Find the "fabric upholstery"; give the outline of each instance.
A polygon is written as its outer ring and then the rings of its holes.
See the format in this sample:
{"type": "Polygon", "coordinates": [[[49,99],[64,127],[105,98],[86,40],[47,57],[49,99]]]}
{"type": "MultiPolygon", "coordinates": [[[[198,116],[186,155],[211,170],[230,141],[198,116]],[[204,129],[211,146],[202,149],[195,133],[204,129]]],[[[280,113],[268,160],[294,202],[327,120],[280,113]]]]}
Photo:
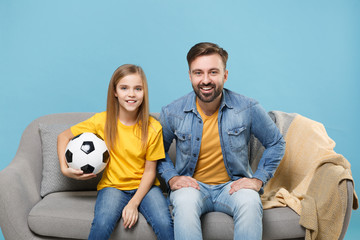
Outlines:
{"type": "MultiPolygon", "coordinates": [[[[86,239],[90,230],[96,198],[96,191],[75,191],[71,192],[58,192],[49,194],[33,208],[29,214],[28,223],[31,230],[40,235],[66,238],[81,239],[86,239]]],[[[284,237],[288,238],[304,236],[304,229],[298,224],[299,220],[299,216],[295,212],[288,208],[276,208],[274,209],[265,210],[263,219],[264,225],[264,239],[280,239],[284,237]]],[[[213,212],[204,215],[201,220],[204,235],[204,239],[233,239],[233,234],[234,226],[232,218],[226,214],[218,212],[213,212]]],[[[134,229],[136,233],[135,239],[156,239],[155,235],[143,216],[139,213],[139,220],[134,229]],[[142,235],[144,238],[137,238],[142,235]]],[[[123,236],[119,239],[132,239],[135,233],[131,230],[122,230],[122,219],[112,234],[112,239],[118,239],[114,236],[123,236]]]]}
{"type": "Polygon", "coordinates": [[[63,131],[71,127],[71,125],[57,124],[39,124],[39,128],[41,137],[41,141],[43,161],[43,166],[41,186],[41,196],[43,197],[50,193],[62,191],[89,190],[96,190],[97,183],[101,180],[101,173],[95,178],[85,181],[79,181],[66,177],[61,173],[60,168],[57,151],[57,136],[63,131]]]}

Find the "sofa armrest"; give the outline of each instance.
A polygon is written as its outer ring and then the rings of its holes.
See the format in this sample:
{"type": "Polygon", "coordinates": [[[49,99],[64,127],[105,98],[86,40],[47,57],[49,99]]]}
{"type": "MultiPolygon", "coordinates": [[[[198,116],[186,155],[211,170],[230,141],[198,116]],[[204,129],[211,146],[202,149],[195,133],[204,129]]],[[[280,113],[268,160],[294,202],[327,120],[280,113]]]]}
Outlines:
{"type": "Polygon", "coordinates": [[[30,230],[27,221],[29,212],[36,203],[41,200],[39,192],[39,184],[33,172],[27,168],[26,159],[22,159],[21,157],[15,157],[10,165],[0,172],[0,225],[5,238],[6,239],[32,239],[34,235],[30,230]]]}
{"type": "Polygon", "coordinates": [[[349,225],[351,215],[353,204],[353,195],[354,189],[353,182],[349,180],[346,180],[347,184],[347,206],[344,221],[343,226],[339,239],[340,240],[344,239],[345,235],[349,225]]]}

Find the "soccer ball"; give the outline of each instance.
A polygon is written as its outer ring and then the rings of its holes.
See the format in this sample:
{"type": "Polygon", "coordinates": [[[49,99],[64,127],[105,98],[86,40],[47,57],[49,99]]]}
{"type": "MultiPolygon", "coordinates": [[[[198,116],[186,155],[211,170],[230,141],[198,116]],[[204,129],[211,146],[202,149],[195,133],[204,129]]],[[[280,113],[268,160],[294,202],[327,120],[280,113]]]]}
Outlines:
{"type": "Polygon", "coordinates": [[[71,140],[70,140],[68,144],[65,152],[65,156],[67,163],[70,168],[77,169],[81,169],[85,173],[92,173],[97,174],[104,170],[109,160],[110,155],[105,143],[100,137],[92,133],[86,132],[76,136],[71,140]]]}

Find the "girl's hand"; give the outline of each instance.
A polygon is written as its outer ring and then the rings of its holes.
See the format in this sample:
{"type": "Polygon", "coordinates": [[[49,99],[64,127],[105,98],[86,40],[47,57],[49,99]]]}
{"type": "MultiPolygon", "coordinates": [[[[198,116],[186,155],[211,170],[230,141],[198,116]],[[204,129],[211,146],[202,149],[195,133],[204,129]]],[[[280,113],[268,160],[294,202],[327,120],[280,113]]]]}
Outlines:
{"type": "Polygon", "coordinates": [[[124,228],[128,228],[127,227],[130,229],[131,227],[135,225],[138,219],[138,205],[131,203],[131,200],[125,207],[123,210],[122,215],[122,216],[124,223],[124,228]]]}
{"type": "Polygon", "coordinates": [[[97,176],[93,173],[88,174],[84,174],[82,170],[79,170],[71,168],[67,168],[63,170],[62,171],[63,175],[68,176],[66,177],[72,178],[78,180],[86,180],[91,179],[97,176]]]}

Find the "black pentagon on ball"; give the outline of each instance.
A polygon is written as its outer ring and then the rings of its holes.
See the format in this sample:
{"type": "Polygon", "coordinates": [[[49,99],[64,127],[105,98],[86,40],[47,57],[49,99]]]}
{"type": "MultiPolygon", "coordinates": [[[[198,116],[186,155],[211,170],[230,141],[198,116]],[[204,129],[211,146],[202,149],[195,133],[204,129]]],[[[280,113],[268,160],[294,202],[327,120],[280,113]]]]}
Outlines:
{"type": "Polygon", "coordinates": [[[105,151],[103,154],[103,163],[107,163],[109,160],[110,156],[108,151],[105,151]]]}
{"type": "Polygon", "coordinates": [[[92,166],[88,164],[86,166],[85,164],[82,168],[81,166],[81,170],[86,174],[91,173],[93,173],[93,172],[95,168],[92,166]]]}
{"type": "Polygon", "coordinates": [[[66,159],[68,163],[71,163],[72,162],[73,154],[69,149],[68,149],[65,154],[66,159]]]}
{"type": "Polygon", "coordinates": [[[87,154],[89,154],[95,150],[95,148],[93,142],[89,141],[84,141],[81,147],[80,147],[83,152],[87,154]]]}

